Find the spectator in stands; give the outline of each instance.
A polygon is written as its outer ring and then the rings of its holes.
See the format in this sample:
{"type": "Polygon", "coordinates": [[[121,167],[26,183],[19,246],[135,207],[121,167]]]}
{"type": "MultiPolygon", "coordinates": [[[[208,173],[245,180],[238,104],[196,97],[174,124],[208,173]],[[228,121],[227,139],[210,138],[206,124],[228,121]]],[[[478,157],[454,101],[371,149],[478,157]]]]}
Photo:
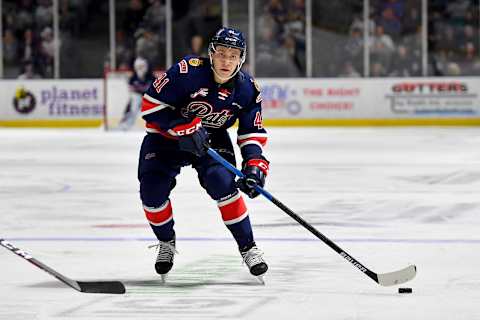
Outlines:
{"type": "Polygon", "coordinates": [[[386,77],[387,75],[387,70],[385,66],[382,63],[378,62],[373,62],[371,65],[370,76],[373,77],[386,77]]]}
{"type": "Polygon", "coordinates": [[[402,25],[399,19],[395,14],[393,9],[391,7],[387,7],[382,11],[381,18],[378,20],[377,25],[379,25],[383,27],[385,33],[394,38],[394,39],[398,39],[402,31],[402,25]]]}
{"type": "Polygon", "coordinates": [[[53,59],[54,55],[54,43],[53,32],[51,28],[49,27],[45,27],[40,34],[41,38],[40,52],[48,59],[53,59]]]}
{"type": "Polygon", "coordinates": [[[341,50],[342,59],[350,61],[353,65],[354,69],[359,70],[363,69],[363,57],[364,45],[363,30],[356,28],[351,29],[350,35],[345,44],[341,50]]]}
{"type": "Polygon", "coordinates": [[[459,65],[457,63],[453,62],[449,62],[446,66],[446,71],[445,76],[460,76],[461,74],[461,69],[459,65]]]}
{"type": "Polygon", "coordinates": [[[10,27],[15,27],[14,30],[20,33],[27,29],[33,28],[34,24],[34,15],[33,17],[34,7],[32,0],[22,0],[12,16],[11,15],[12,19],[9,23],[7,18],[7,27],[12,28],[10,27]]]}
{"type": "Polygon", "coordinates": [[[287,11],[283,4],[281,0],[269,0],[265,7],[264,8],[265,13],[271,16],[278,25],[281,26],[286,22],[287,16],[287,11]]]}
{"type": "Polygon", "coordinates": [[[343,69],[339,75],[340,77],[351,78],[357,78],[361,77],[360,73],[356,70],[355,69],[352,62],[347,60],[343,64],[343,69]]]}
{"type": "Polygon", "coordinates": [[[413,77],[421,75],[421,67],[420,62],[413,58],[409,52],[406,46],[402,45],[399,45],[396,50],[390,72],[389,71],[389,76],[394,77],[413,77]]]}
{"type": "MultiPolygon", "coordinates": [[[[192,30],[190,23],[191,21],[190,13],[193,9],[192,0],[176,0],[172,2],[172,33],[175,35],[188,35],[192,30]]],[[[174,61],[177,61],[186,55],[189,50],[189,42],[190,38],[182,36],[175,39],[175,44],[172,48],[173,57],[174,61]]]]}
{"type": "Polygon", "coordinates": [[[12,30],[10,29],[6,29],[4,33],[3,40],[3,56],[5,64],[9,65],[13,65],[18,62],[18,51],[19,49],[18,42],[12,30]]]}
{"type": "Polygon", "coordinates": [[[478,12],[479,8],[471,4],[464,17],[463,21],[464,25],[469,25],[473,26],[474,25],[478,25],[478,12]]]}
{"type": "Polygon", "coordinates": [[[222,27],[222,14],[221,1],[215,0],[202,0],[202,7],[200,19],[201,19],[200,23],[196,25],[197,27],[195,30],[195,32],[200,34],[207,39],[214,35],[217,30],[222,27]]]}
{"type": "Polygon", "coordinates": [[[448,65],[449,61],[447,57],[447,51],[443,49],[439,49],[434,52],[430,55],[430,62],[429,60],[431,70],[430,70],[429,74],[436,76],[442,76],[446,75],[447,63],[448,65]]]}
{"type": "Polygon", "coordinates": [[[34,63],[33,65],[32,61],[26,61],[24,64],[23,68],[23,72],[18,76],[18,79],[39,79],[42,77],[37,73],[35,72],[34,63]]]}
{"type": "Polygon", "coordinates": [[[299,43],[305,44],[305,4],[304,0],[294,0],[290,7],[288,11],[287,19],[285,23],[285,32],[293,36],[296,42],[299,43]]]}
{"type": "Polygon", "coordinates": [[[467,42],[464,49],[464,60],[467,61],[473,61],[477,56],[476,50],[474,44],[471,42],[467,42]]]}
{"type": "Polygon", "coordinates": [[[35,10],[35,19],[37,30],[39,29],[41,30],[46,27],[52,27],[53,25],[53,10],[51,0],[37,0],[37,6],[35,10]]]}
{"type": "Polygon", "coordinates": [[[389,0],[385,1],[383,0],[382,3],[383,8],[382,9],[383,12],[388,9],[391,10],[391,14],[397,18],[395,19],[399,19],[403,18],[405,12],[405,8],[406,4],[405,5],[405,0],[389,0]]]}
{"type": "Polygon", "coordinates": [[[42,30],[41,35],[40,54],[39,59],[40,59],[44,77],[48,78],[53,77],[53,63],[55,52],[53,33],[52,29],[50,27],[46,27],[42,30]]]}
{"type": "Polygon", "coordinates": [[[306,63],[306,54],[305,50],[306,46],[305,13],[305,0],[293,0],[288,11],[287,20],[284,26],[284,37],[291,36],[294,41],[295,53],[294,59],[295,63],[300,71],[302,75],[305,75],[306,63]]]}
{"type": "Polygon", "coordinates": [[[305,22],[305,13],[306,9],[305,4],[305,0],[291,0],[287,16],[288,20],[300,21],[305,22]]]}
{"type": "Polygon", "coordinates": [[[288,59],[288,54],[283,47],[281,47],[275,39],[273,25],[265,24],[263,29],[260,29],[260,37],[257,42],[256,51],[256,62],[255,66],[256,74],[260,77],[281,77],[287,74],[294,74],[296,69],[292,68],[292,63],[288,59]]]}
{"type": "Polygon", "coordinates": [[[60,28],[62,32],[66,32],[77,35],[80,33],[80,26],[78,14],[75,10],[70,4],[71,0],[61,0],[59,6],[60,14],[59,12],[60,18],[60,28]]]}
{"type": "MultiPolygon", "coordinates": [[[[420,75],[422,54],[421,31],[421,2],[417,0],[371,0],[371,19],[368,24],[373,33],[368,44],[371,56],[371,66],[378,62],[377,74],[384,72],[390,76],[420,75]]],[[[478,1],[468,0],[428,0],[429,61],[434,75],[455,74],[477,74],[478,57],[480,49],[478,1]]],[[[305,0],[256,0],[259,16],[256,21],[256,71],[258,76],[289,76],[305,74],[305,0]]],[[[3,53],[5,65],[16,65],[8,70],[9,75],[16,77],[24,67],[19,65],[27,59],[43,77],[51,76],[53,64],[53,41],[47,28],[53,28],[53,0],[4,0],[3,5],[3,53]]],[[[314,37],[323,38],[331,47],[328,53],[322,52],[324,45],[320,41],[312,46],[320,48],[314,55],[314,71],[318,62],[325,69],[324,76],[363,73],[363,22],[361,1],[346,0],[335,2],[313,2],[313,6],[324,9],[314,13],[314,37]],[[317,28],[315,18],[328,22],[317,28]],[[353,72],[348,71],[350,67],[345,61],[352,64],[353,72]],[[351,8],[342,12],[337,8],[351,8]],[[344,37],[350,27],[349,37],[344,37]]],[[[130,64],[136,52],[152,62],[155,68],[164,67],[166,11],[165,0],[121,0],[116,9],[126,9],[124,19],[119,21],[116,52],[117,66],[130,64]]],[[[191,0],[176,0],[171,2],[175,34],[187,35],[175,42],[174,59],[189,53],[205,55],[205,49],[200,37],[207,38],[211,29],[218,29],[221,5],[220,0],[206,0],[197,3],[191,0]]],[[[61,35],[79,36],[92,35],[85,27],[93,12],[106,10],[105,1],[96,3],[92,0],[59,0],[61,35]]],[[[68,47],[62,38],[63,48],[68,47]]]]}
{"type": "Polygon", "coordinates": [[[476,48],[472,42],[467,42],[465,46],[461,62],[460,61],[461,71],[462,75],[471,76],[480,75],[480,60],[478,56],[476,48]]]}
{"type": "Polygon", "coordinates": [[[155,33],[148,29],[139,29],[136,33],[136,46],[135,53],[137,57],[141,57],[147,60],[149,65],[153,67],[154,70],[158,68],[159,63],[161,67],[164,63],[159,59],[160,49],[160,42],[158,37],[155,33]]]}
{"type": "Polygon", "coordinates": [[[132,51],[127,43],[125,35],[123,31],[119,30],[117,30],[116,35],[116,50],[115,54],[116,54],[117,69],[121,69],[121,67],[123,67],[125,71],[129,69],[130,61],[133,61],[133,49],[132,51]]]}
{"type": "Polygon", "coordinates": [[[445,50],[448,59],[455,59],[456,54],[455,53],[455,52],[459,46],[458,40],[455,35],[454,29],[451,25],[446,25],[444,29],[438,31],[441,35],[438,39],[436,43],[436,48],[439,50],[445,50]]]}
{"type": "Polygon", "coordinates": [[[129,5],[126,11],[123,25],[123,29],[125,33],[128,37],[132,37],[140,26],[143,19],[145,13],[145,9],[143,4],[141,0],[130,0],[129,5]]]}
{"type": "Polygon", "coordinates": [[[377,25],[375,28],[375,34],[371,37],[370,42],[370,52],[372,57],[372,61],[375,61],[382,65],[384,68],[388,68],[390,66],[392,55],[395,51],[395,47],[394,43],[392,39],[389,35],[385,34],[384,31],[383,26],[377,25]]]}
{"type": "Polygon", "coordinates": [[[193,36],[192,37],[190,42],[191,42],[190,48],[191,46],[191,54],[200,56],[207,57],[207,53],[206,49],[204,45],[204,41],[202,36],[197,34],[193,36]]]}
{"type": "Polygon", "coordinates": [[[414,33],[410,35],[403,38],[402,44],[406,46],[408,51],[411,58],[418,62],[422,60],[422,46],[423,40],[422,31],[422,27],[421,25],[417,27],[417,32],[414,33]]]}
{"type": "Polygon", "coordinates": [[[256,50],[257,55],[265,55],[273,57],[275,51],[279,49],[278,43],[274,38],[274,34],[273,25],[269,26],[270,25],[265,24],[259,31],[260,38],[257,38],[256,45],[256,50]]]}
{"type": "Polygon", "coordinates": [[[288,33],[284,38],[282,45],[284,54],[279,56],[283,63],[287,66],[286,72],[285,76],[290,77],[299,77],[305,74],[302,71],[302,65],[297,55],[296,43],[294,37],[288,33]]]}
{"type": "Polygon", "coordinates": [[[466,25],[460,30],[462,30],[459,35],[459,42],[462,43],[462,48],[466,50],[466,45],[469,43],[473,45],[475,50],[477,46],[475,45],[478,41],[478,35],[476,34],[474,29],[472,25],[466,25]]]}
{"type": "Polygon", "coordinates": [[[412,34],[418,31],[418,27],[422,24],[421,19],[420,11],[420,7],[416,6],[410,6],[412,7],[407,7],[407,10],[405,15],[402,21],[402,35],[407,35],[412,34]]]}
{"type": "Polygon", "coordinates": [[[166,17],[166,8],[162,1],[158,0],[150,0],[150,6],[146,10],[146,12],[143,18],[144,24],[147,27],[157,34],[161,38],[165,39],[166,17]]]}
{"type": "Polygon", "coordinates": [[[277,35],[280,34],[280,28],[271,15],[265,13],[261,15],[256,19],[256,28],[259,32],[259,34],[257,34],[257,43],[260,43],[258,37],[263,38],[262,34],[263,30],[268,30],[268,33],[271,33],[271,37],[269,34],[268,38],[272,41],[279,43],[278,40],[277,35]]]}
{"type": "Polygon", "coordinates": [[[463,25],[466,14],[467,15],[468,11],[470,8],[470,0],[457,0],[453,1],[448,1],[448,4],[446,8],[444,16],[450,18],[450,22],[454,25],[463,25]]]}
{"type": "Polygon", "coordinates": [[[31,61],[35,64],[37,57],[38,59],[39,49],[37,39],[36,39],[32,30],[30,29],[26,29],[23,34],[23,38],[21,43],[20,41],[20,50],[19,48],[20,55],[19,57],[21,61],[31,61]]]}

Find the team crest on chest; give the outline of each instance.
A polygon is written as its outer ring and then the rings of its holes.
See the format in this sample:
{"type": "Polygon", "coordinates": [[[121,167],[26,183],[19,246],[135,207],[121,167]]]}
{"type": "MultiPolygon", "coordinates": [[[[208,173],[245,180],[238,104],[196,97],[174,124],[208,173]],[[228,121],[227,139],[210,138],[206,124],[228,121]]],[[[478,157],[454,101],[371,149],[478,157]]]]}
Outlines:
{"type": "Polygon", "coordinates": [[[202,120],[202,125],[206,127],[219,128],[223,126],[228,120],[232,118],[233,114],[231,110],[225,109],[218,112],[213,112],[213,106],[207,102],[203,101],[192,101],[185,107],[181,109],[181,114],[187,118],[194,115],[202,120]]]}
{"type": "Polygon", "coordinates": [[[220,90],[219,88],[218,94],[218,98],[221,100],[225,100],[230,96],[231,92],[225,88],[221,88],[220,90]]]}

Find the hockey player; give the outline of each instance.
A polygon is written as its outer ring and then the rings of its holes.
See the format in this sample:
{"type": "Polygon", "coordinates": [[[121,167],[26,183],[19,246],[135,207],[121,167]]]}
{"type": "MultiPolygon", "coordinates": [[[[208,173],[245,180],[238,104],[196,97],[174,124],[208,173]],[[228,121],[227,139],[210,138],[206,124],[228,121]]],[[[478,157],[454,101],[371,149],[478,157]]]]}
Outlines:
{"type": "Polygon", "coordinates": [[[134,62],[133,67],[134,71],[132,75],[129,79],[129,100],[125,109],[122,119],[120,123],[120,128],[123,130],[127,130],[131,128],[134,124],[137,118],[139,112],[141,108],[142,96],[147,89],[154,80],[155,79],[153,74],[150,70],[147,60],[140,57],[137,57],[134,62]]]}
{"type": "Polygon", "coordinates": [[[175,178],[180,172],[181,167],[190,165],[197,171],[200,184],[217,204],[223,220],[238,245],[240,253],[251,274],[261,279],[268,268],[262,253],[256,245],[246,206],[239,189],[252,198],[259,196],[254,188],[255,184],[263,187],[270,164],[263,155],[263,148],[268,138],[262,123],[261,97],[259,88],[254,79],[240,69],[246,58],[246,44],[242,32],[229,28],[221,28],[210,41],[208,51],[209,58],[187,56],[154,81],[143,97],[141,114],[146,123],[146,134],[141,147],[138,172],[141,199],[146,217],[159,241],[159,250],[155,265],[156,272],[161,275],[163,280],[173,265],[175,249],[175,236],[172,204],[168,196],[177,183],[175,178]],[[242,171],[246,177],[235,182],[235,176],[207,154],[205,144],[209,145],[235,166],[236,161],[232,143],[227,130],[238,120],[238,142],[243,160],[242,171]]]}

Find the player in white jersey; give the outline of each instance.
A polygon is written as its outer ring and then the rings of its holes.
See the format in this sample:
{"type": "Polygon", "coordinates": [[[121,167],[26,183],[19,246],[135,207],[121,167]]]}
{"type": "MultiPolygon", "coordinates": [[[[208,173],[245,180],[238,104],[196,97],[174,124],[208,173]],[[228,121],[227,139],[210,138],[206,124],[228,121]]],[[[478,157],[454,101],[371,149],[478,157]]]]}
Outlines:
{"type": "Polygon", "coordinates": [[[140,57],[137,57],[134,62],[133,67],[134,72],[129,79],[129,100],[126,107],[119,127],[123,130],[129,130],[135,123],[140,111],[142,102],[142,97],[144,93],[155,79],[153,73],[150,69],[147,60],[140,57]]]}

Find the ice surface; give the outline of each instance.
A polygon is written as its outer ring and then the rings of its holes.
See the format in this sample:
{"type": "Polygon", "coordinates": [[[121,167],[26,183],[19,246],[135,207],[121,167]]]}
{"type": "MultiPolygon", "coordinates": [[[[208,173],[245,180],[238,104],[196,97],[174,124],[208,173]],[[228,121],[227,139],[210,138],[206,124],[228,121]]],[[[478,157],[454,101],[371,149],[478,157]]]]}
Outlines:
{"type": "Polygon", "coordinates": [[[364,275],[266,199],[247,200],[257,242],[270,266],[265,286],[259,285],[242,264],[234,242],[222,222],[217,207],[202,190],[191,167],[183,169],[171,198],[176,222],[178,256],[167,283],[163,286],[153,268],[155,252],[147,247],[155,242],[142,212],[136,177],[137,156],[143,132],[104,132],[100,130],[0,130],[0,235],[59,272],[78,280],[122,280],[127,288],[127,295],[96,295],[77,292],[4,249],[0,248],[0,319],[293,319],[402,319],[480,319],[480,235],[480,128],[420,128],[272,128],[266,153],[272,165],[266,189],[373,271],[380,273],[398,270],[412,263],[418,266],[417,278],[401,287],[413,287],[413,294],[397,294],[397,287],[381,287],[364,275]]]}

